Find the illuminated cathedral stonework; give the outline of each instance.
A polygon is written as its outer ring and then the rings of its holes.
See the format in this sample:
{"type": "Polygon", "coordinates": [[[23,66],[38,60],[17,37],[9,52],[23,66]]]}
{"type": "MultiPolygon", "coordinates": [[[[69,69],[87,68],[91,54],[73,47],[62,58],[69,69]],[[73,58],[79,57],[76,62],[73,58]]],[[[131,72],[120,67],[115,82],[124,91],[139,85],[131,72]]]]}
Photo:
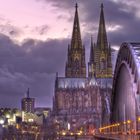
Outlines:
{"type": "Polygon", "coordinates": [[[88,65],[88,77],[86,77],[85,49],[85,48],[82,44],[80,29],[79,19],[78,14],[78,7],[76,3],[76,8],[74,20],[73,30],[71,43],[68,47],[68,53],[66,65],[65,70],[65,77],[59,77],[57,73],[55,84],[55,93],[53,101],[53,113],[56,119],[60,122],[66,122],[70,123],[72,127],[79,127],[85,124],[92,124],[94,128],[100,126],[103,121],[107,122],[109,118],[110,106],[110,92],[108,86],[111,90],[112,73],[111,54],[111,50],[109,45],[108,45],[103,11],[103,5],[101,5],[100,21],[99,28],[97,43],[93,44],[92,38],[91,40],[91,44],[90,57],[88,65]],[[104,114],[104,120],[103,117],[103,113],[106,113],[107,115],[104,114]]]}

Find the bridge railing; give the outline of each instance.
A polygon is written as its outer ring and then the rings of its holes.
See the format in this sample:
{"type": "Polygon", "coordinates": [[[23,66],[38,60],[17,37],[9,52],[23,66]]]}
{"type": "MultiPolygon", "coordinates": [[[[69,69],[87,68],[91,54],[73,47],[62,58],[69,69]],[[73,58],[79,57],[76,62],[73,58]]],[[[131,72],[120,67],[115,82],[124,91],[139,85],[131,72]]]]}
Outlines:
{"type": "Polygon", "coordinates": [[[122,122],[120,122],[112,124],[106,126],[100,127],[97,133],[102,134],[109,134],[114,135],[112,134],[119,135],[140,135],[140,117],[138,117],[136,121],[129,120],[122,122]]]}

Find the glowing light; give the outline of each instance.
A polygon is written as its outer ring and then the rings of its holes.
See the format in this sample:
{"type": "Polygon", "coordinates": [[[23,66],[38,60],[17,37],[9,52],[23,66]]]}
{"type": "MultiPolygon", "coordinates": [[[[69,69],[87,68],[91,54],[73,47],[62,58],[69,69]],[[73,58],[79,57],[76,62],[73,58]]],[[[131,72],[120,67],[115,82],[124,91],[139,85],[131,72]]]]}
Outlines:
{"type": "Polygon", "coordinates": [[[124,124],[126,124],[125,120],[123,123],[124,124]]]}
{"type": "Polygon", "coordinates": [[[2,119],[0,119],[0,124],[3,125],[4,124],[4,120],[2,119]]]}
{"type": "Polygon", "coordinates": [[[28,122],[33,122],[35,120],[31,119],[28,119],[28,122]]]}
{"type": "Polygon", "coordinates": [[[19,129],[20,127],[19,123],[18,125],[17,123],[16,128],[19,129]]]}
{"type": "Polygon", "coordinates": [[[119,123],[116,125],[119,126],[121,124],[119,123]]]}
{"type": "Polygon", "coordinates": [[[126,122],[129,124],[132,122],[129,120],[126,122]]]}
{"type": "Polygon", "coordinates": [[[80,136],[82,134],[79,132],[76,134],[80,136]]]}
{"type": "Polygon", "coordinates": [[[62,132],[62,135],[65,136],[66,134],[66,132],[62,132]]]}
{"type": "Polygon", "coordinates": [[[82,134],[83,133],[81,129],[79,133],[82,134]]]}
{"type": "Polygon", "coordinates": [[[70,123],[68,123],[68,130],[70,130],[70,123]]]}
{"type": "Polygon", "coordinates": [[[25,116],[25,112],[23,110],[22,112],[22,121],[24,122],[25,121],[24,116],[25,116]]]}
{"type": "Polygon", "coordinates": [[[71,131],[70,135],[74,135],[71,131]]]}
{"type": "Polygon", "coordinates": [[[6,114],[6,118],[8,118],[9,120],[10,116],[9,114],[8,114],[6,114]]]}

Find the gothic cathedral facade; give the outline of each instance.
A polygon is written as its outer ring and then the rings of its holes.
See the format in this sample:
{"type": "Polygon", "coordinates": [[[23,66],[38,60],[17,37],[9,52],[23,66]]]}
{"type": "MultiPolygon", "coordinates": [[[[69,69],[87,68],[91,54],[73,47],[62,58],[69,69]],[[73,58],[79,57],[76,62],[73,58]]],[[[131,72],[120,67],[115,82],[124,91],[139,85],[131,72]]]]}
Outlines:
{"type": "Polygon", "coordinates": [[[111,53],[111,49],[107,39],[105,24],[103,7],[103,3],[101,6],[100,21],[99,25],[97,43],[95,44],[91,38],[91,44],[90,57],[88,65],[88,75],[86,72],[85,49],[84,45],[82,43],[78,13],[78,7],[76,3],[74,22],[71,42],[68,46],[68,52],[65,70],[65,77],[59,77],[57,73],[55,84],[55,92],[53,100],[53,114],[57,121],[62,122],[66,122],[70,124],[72,129],[80,127],[84,124],[88,125],[90,123],[95,128],[99,127],[103,121],[108,121],[107,119],[109,115],[110,103],[110,92],[112,84],[111,85],[112,77],[112,72],[111,53]],[[102,116],[103,112],[107,114],[105,120],[102,116]]]}

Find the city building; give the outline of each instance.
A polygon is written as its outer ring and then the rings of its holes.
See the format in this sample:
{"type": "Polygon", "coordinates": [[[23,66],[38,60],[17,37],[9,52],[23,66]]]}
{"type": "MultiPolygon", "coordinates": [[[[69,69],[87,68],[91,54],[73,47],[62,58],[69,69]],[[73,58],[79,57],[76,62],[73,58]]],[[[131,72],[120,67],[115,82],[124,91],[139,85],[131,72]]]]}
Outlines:
{"type": "Polygon", "coordinates": [[[111,53],[111,49],[109,44],[108,44],[105,26],[104,14],[103,9],[103,3],[101,6],[100,20],[99,27],[97,42],[93,44],[93,41],[91,37],[91,44],[90,57],[88,65],[88,78],[86,73],[85,52],[85,48],[82,43],[80,28],[80,24],[78,14],[78,7],[76,3],[76,7],[73,28],[71,43],[68,46],[68,52],[66,65],[65,70],[65,77],[59,77],[57,72],[55,84],[55,94],[53,100],[53,114],[55,117],[57,123],[62,124],[67,127],[68,125],[71,129],[78,128],[84,126],[89,126],[88,124],[92,125],[93,129],[99,127],[101,124],[109,122],[110,108],[110,103],[112,84],[112,72],[111,53]]]}
{"type": "Polygon", "coordinates": [[[45,119],[46,118],[50,117],[51,112],[51,108],[47,107],[36,107],[34,111],[35,115],[36,114],[42,115],[40,114],[44,115],[45,119]]]}
{"type": "Polygon", "coordinates": [[[0,125],[4,126],[2,127],[8,127],[6,126],[11,125],[15,126],[17,122],[18,123],[22,122],[22,114],[21,116],[22,112],[21,111],[15,108],[14,109],[8,108],[0,108],[0,125]]]}
{"type": "Polygon", "coordinates": [[[21,107],[22,111],[27,112],[32,112],[33,113],[34,112],[35,104],[35,99],[30,97],[29,94],[29,87],[27,91],[27,96],[24,98],[22,98],[21,103],[21,107]]]}

